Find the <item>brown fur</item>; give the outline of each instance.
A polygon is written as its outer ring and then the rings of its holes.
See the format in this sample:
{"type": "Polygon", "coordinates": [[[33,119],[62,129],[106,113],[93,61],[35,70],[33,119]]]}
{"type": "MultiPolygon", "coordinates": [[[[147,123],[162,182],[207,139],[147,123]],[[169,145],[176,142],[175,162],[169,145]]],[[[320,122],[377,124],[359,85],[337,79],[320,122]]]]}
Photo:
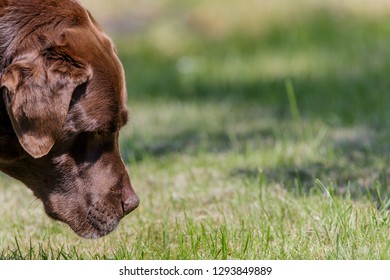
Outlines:
{"type": "Polygon", "coordinates": [[[50,216],[66,223],[78,234],[86,238],[96,238],[109,233],[117,226],[119,220],[138,206],[139,200],[132,187],[118,148],[118,134],[120,129],[127,121],[127,96],[123,68],[116,54],[111,41],[103,32],[91,15],[74,0],[0,0],[0,90],[2,97],[0,101],[0,170],[25,183],[43,203],[46,213],[50,216]]]}

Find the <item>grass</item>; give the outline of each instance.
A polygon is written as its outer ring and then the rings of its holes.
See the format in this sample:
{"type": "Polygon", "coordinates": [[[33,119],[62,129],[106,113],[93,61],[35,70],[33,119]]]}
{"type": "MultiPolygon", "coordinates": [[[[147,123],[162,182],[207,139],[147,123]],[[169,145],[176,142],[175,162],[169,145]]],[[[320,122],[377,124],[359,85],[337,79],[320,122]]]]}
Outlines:
{"type": "Polygon", "coordinates": [[[117,45],[118,51],[126,70],[131,120],[121,133],[121,149],[135,188],[141,199],[140,207],[122,221],[118,229],[108,236],[97,240],[86,240],[76,237],[66,225],[50,220],[44,213],[41,204],[26,187],[4,175],[0,176],[0,259],[390,259],[389,141],[390,137],[389,89],[390,51],[390,21],[385,9],[386,1],[363,1],[359,7],[349,0],[338,3],[331,1],[257,1],[242,2],[233,0],[191,1],[166,0],[146,3],[126,1],[135,5],[130,9],[118,8],[125,3],[113,0],[108,10],[103,4],[85,0],[85,4],[102,21],[117,45]]]}

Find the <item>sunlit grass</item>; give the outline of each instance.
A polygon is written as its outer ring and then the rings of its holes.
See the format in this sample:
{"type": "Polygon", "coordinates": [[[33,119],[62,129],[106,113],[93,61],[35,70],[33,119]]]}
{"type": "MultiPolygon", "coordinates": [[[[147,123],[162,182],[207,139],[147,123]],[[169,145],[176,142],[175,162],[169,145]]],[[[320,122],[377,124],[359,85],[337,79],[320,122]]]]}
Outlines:
{"type": "MultiPolygon", "coordinates": [[[[14,201],[9,207],[15,211],[3,210],[1,216],[2,224],[11,225],[2,230],[2,245],[1,258],[24,259],[230,259],[388,259],[389,246],[387,240],[389,221],[388,202],[386,186],[382,205],[375,195],[375,184],[371,193],[366,190],[362,193],[353,186],[356,182],[338,182],[337,168],[332,149],[327,143],[331,137],[324,124],[311,125],[303,120],[305,134],[293,119],[277,126],[269,115],[249,109],[214,105],[214,113],[210,113],[209,105],[187,105],[170,103],[159,103],[159,121],[153,121],[154,114],[148,113],[143,104],[133,106],[134,112],[143,111],[124,129],[121,141],[123,153],[130,163],[129,168],[135,188],[142,200],[139,209],[123,220],[118,229],[108,236],[98,240],[84,240],[76,237],[66,225],[49,220],[43,212],[39,201],[35,200],[25,187],[7,179],[3,189],[3,200],[14,201]],[[181,122],[191,124],[197,131],[187,134],[181,122]],[[175,116],[183,118],[176,127],[169,126],[175,116]],[[236,117],[225,121],[225,109],[236,117]],[[17,200],[11,197],[16,191],[25,194],[17,200]],[[214,125],[201,124],[212,115],[214,125]],[[135,124],[148,123],[151,128],[143,129],[135,124]],[[220,140],[213,139],[213,132],[219,133],[220,140]],[[182,111],[186,108],[190,113],[182,117],[182,111]],[[178,141],[174,146],[169,145],[173,141],[178,141]]],[[[345,171],[347,176],[358,174],[354,169],[345,171]]],[[[379,161],[374,167],[382,166],[379,161]]]]}

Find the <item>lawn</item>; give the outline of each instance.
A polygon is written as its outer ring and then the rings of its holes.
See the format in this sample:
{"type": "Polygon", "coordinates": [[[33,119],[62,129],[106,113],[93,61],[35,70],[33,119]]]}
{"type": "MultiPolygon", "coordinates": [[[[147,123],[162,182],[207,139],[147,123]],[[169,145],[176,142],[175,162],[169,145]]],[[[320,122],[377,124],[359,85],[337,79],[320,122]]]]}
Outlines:
{"type": "Polygon", "coordinates": [[[114,40],[126,72],[130,115],[130,122],[121,132],[121,151],[130,173],[134,187],[141,199],[140,207],[124,219],[114,233],[96,240],[85,240],[76,236],[66,225],[52,220],[45,215],[40,201],[22,184],[4,175],[0,175],[0,259],[390,259],[390,109],[390,11],[388,1],[360,1],[358,6],[353,0],[334,1],[230,0],[93,1],[83,0],[83,4],[88,7],[114,40]]]}

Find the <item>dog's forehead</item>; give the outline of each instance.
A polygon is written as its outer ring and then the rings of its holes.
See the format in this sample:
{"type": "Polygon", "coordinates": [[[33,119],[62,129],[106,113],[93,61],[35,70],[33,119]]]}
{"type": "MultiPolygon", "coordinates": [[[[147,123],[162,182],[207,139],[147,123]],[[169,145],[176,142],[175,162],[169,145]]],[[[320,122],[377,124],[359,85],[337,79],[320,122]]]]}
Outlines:
{"type": "Polygon", "coordinates": [[[99,130],[112,131],[116,131],[126,124],[128,116],[127,107],[127,95],[124,72],[123,68],[118,58],[112,49],[107,49],[108,45],[102,45],[100,41],[92,40],[90,46],[94,51],[82,57],[91,65],[92,71],[92,77],[87,83],[80,87],[74,92],[70,109],[68,113],[67,124],[71,126],[71,130],[82,131],[94,131],[99,130]]]}
{"type": "Polygon", "coordinates": [[[82,59],[92,68],[92,76],[88,82],[80,87],[74,92],[71,104],[66,121],[67,130],[76,131],[109,130],[117,130],[126,124],[128,116],[127,109],[127,94],[124,69],[117,55],[112,41],[89,13],[85,12],[86,17],[82,24],[63,30],[59,43],[66,46],[71,50],[71,54],[82,59]]]}
{"type": "Polygon", "coordinates": [[[95,26],[92,22],[88,27],[93,35],[89,36],[85,39],[89,42],[86,47],[84,52],[91,53],[91,58],[90,63],[92,64],[95,73],[94,78],[104,81],[109,86],[111,86],[114,91],[118,93],[122,103],[127,103],[127,93],[125,83],[125,75],[124,70],[115,50],[114,44],[111,39],[107,36],[99,26],[95,26]]]}

